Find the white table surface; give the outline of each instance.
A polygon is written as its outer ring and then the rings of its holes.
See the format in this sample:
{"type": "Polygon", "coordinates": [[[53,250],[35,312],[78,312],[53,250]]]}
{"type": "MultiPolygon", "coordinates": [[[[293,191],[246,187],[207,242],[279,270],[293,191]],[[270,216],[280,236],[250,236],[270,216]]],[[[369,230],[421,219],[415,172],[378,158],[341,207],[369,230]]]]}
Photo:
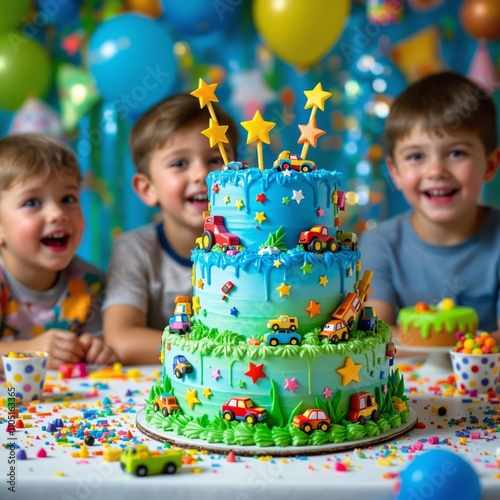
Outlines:
{"type": "MultiPolygon", "coordinates": [[[[28,460],[15,460],[15,495],[10,490],[5,473],[11,453],[8,448],[7,413],[4,401],[0,410],[0,468],[1,472],[0,499],[16,499],[106,500],[121,498],[199,500],[202,494],[204,500],[316,499],[381,500],[393,499],[398,473],[408,465],[411,458],[431,449],[441,448],[457,452],[472,464],[480,479],[483,499],[500,499],[500,469],[494,454],[500,446],[500,401],[455,395],[441,367],[421,366],[413,359],[402,359],[397,363],[410,370],[404,372],[408,394],[411,402],[425,428],[415,428],[405,435],[388,442],[367,448],[316,456],[276,458],[237,457],[237,462],[228,462],[225,455],[195,452],[196,464],[183,466],[175,475],[139,478],[122,472],[118,462],[106,462],[97,454],[105,448],[98,442],[88,449],[90,458],[72,458],[71,454],[78,452],[81,439],[70,436],[66,446],[56,441],[55,436],[42,428],[60,417],[68,427],[72,417],[82,417],[82,404],[89,410],[104,411],[103,400],[108,396],[112,414],[88,421],[108,420],[109,428],[120,436],[113,446],[126,445],[126,432],[131,431],[134,442],[144,442],[151,448],[162,448],[163,444],[148,438],[135,428],[136,413],[142,409],[152,383],[152,375],[159,372],[159,366],[123,368],[124,378],[58,379],[56,372],[49,372],[46,387],[52,385],[53,393],[45,393],[43,402],[36,404],[36,413],[23,422],[32,426],[16,430],[14,438],[17,447],[26,451],[28,460]],[[487,415],[497,423],[486,432],[482,420],[487,415]],[[347,465],[347,472],[335,471],[336,460],[347,465]],[[444,405],[449,409],[445,416],[439,416],[435,409],[444,405]],[[37,452],[42,448],[47,452],[47,458],[37,458],[37,452]],[[416,443],[423,443],[422,451],[411,450],[416,443]],[[429,437],[439,437],[439,444],[428,443],[429,437]],[[471,439],[470,432],[479,433],[479,439],[471,439]]],[[[0,377],[0,398],[7,396],[6,386],[0,377]]]]}

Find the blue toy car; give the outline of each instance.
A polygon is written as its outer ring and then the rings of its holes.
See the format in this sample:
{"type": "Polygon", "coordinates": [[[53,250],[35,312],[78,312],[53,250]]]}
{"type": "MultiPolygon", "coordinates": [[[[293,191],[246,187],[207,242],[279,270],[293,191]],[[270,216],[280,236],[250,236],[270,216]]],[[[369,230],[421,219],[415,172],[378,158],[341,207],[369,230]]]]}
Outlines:
{"type": "Polygon", "coordinates": [[[241,170],[248,168],[248,166],[247,162],[237,161],[232,161],[227,164],[225,164],[222,168],[222,170],[232,170],[236,171],[241,170]]]}
{"type": "Polygon", "coordinates": [[[186,357],[182,355],[176,355],[173,359],[173,372],[177,378],[182,378],[185,374],[193,372],[193,368],[192,364],[188,361],[186,357]]]}
{"type": "Polygon", "coordinates": [[[301,342],[301,335],[292,330],[288,328],[281,328],[269,333],[264,336],[264,341],[271,346],[275,346],[279,344],[285,344],[296,345],[301,342]]]}
{"type": "Polygon", "coordinates": [[[370,330],[377,334],[378,329],[377,318],[376,313],[374,308],[370,306],[364,306],[361,311],[360,320],[358,326],[359,330],[370,330]]]}

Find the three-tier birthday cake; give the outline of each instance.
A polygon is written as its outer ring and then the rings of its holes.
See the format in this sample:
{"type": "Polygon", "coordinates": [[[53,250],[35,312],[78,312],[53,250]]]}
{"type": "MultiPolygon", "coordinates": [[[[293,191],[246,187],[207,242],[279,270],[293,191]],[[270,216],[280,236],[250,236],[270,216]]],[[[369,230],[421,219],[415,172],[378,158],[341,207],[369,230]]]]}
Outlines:
{"type": "MultiPolygon", "coordinates": [[[[322,132],[316,125],[315,113],[331,95],[319,85],[306,92],[306,109],[312,108],[310,123],[300,126],[301,155],[282,151],[272,165],[263,165],[261,143],[269,143],[269,132],[275,124],[264,121],[258,111],[251,121],[241,123],[248,132],[248,142],[257,141],[258,165],[251,168],[243,162],[228,162],[221,171],[214,171],[207,178],[209,202],[204,228],[193,251],[192,297],[177,297],[174,315],[163,333],[161,349],[162,379],[153,386],[140,428],[156,437],[177,443],[210,448],[217,444],[229,447],[256,447],[267,450],[277,447],[281,452],[298,447],[312,449],[347,443],[353,446],[390,437],[395,432],[403,432],[412,422],[402,377],[393,368],[395,350],[389,326],[377,319],[374,309],[365,304],[370,292],[371,271],[362,270],[356,234],[340,230],[339,212],[346,209],[346,195],[340,188],[340,172],[318,168],[307,156],[308,149],[322,132]]],[[[215,87],[200,80],[200,87],[192,93],[204,105],[215,99],[215,87]]]]}

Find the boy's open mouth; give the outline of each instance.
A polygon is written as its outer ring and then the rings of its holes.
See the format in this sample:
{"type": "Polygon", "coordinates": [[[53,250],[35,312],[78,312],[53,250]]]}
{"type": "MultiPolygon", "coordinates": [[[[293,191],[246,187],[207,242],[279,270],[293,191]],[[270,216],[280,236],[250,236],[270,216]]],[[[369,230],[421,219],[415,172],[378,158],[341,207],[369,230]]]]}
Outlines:
{"type": "Polygon", "coordinates": [[[41,239],[43,245],[53,248],[64,248],[67,246],[69,239],[69,235],[65,233],[58,234],[54,234],[41,239]]]}
{"type": "Polygon", "coordinates": [[[204,210],[206,210],[207,205],[208,201],[208,198],[206,193],[199,193],[187,198],[187,201],[197,208],[204,210]]]}
{"type": "Polygon", "coordinates": [[[432,190],[427,190],[423,191],[424,196],[426,196],[429,200],[434,201],[445,201],[451,199],[458,191],[458,189],[434,189],[432,190]]]}

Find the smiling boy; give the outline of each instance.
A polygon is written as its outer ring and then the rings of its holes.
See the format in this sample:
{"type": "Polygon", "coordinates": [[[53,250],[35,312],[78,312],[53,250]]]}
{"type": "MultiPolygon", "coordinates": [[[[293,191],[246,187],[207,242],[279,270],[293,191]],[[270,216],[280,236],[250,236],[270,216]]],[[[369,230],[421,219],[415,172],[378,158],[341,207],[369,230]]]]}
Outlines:
{"type": "Polygon", "coordinates": [[[63,363],[85,362],[95,364],[108,364],[116,361],[115,353],[103,342],[100,308],[104,277],[100,270],[75,256],[84,231],[85,224],[80,202],[81,175],[75,154],[64,145],[49,137],[36,134],[18,134],[0,139],[0,354],[16,351],[40,350],[49,353],[49,368],[56,368],[63,363]]]}
{"type": "Polygon", "coordinates": [[[500,151],[497,145],[497,120],[494,102],[487,92],[467,78],[452,72],[445,72],[429,76],[409,86],[394,102],[385,129],[388,150],[387,165],[394,184],[403,194],[412,210],[382,223],[372,230],[363,233],[360,243],[364,267],[374,271],[373,288],[370,304],[374,306],[380,318],[391,325],[395,324],[399,309],[422,301],[433,305],[446,297],[452,297],[457,304],[472,307],[478,312],[480,329],[498,334],[500,326],[500,213],[497,209],[481,205],[478,201],[483,184],[493,179],[499,167],[500,151]]]}
{"type": "MultiPolygon", "coordinates": [[[[190,255],[197,237],[202,235],[204,222],[203,213],[208,209],[206,177],[212,170],[222,168],[223,160],[218,148],[211,148],[207,139],[201,132],[208,126],[210,114],[206,108],[200,108],[198,99],[189,94],[177,94],[157,104],[138,120],[130,134],[130,146],[137,171],[132,180],[133,189],[145,204],[159,209],[161,220],[122,234],[114,244],[108,275],[107,295],[104,305],[104,328],[106,340],[116,351],[123,364],[149,364],[158,362],[158,347],[161,342],[161,334],[172,316],[175,296],[192,296],[190,255]]],[[[230,116],[214,103],[220,124],[228,125],[229,147],[228,155],[230,160],[234,159],[239,136],[236,125],[230,116]]]]}

